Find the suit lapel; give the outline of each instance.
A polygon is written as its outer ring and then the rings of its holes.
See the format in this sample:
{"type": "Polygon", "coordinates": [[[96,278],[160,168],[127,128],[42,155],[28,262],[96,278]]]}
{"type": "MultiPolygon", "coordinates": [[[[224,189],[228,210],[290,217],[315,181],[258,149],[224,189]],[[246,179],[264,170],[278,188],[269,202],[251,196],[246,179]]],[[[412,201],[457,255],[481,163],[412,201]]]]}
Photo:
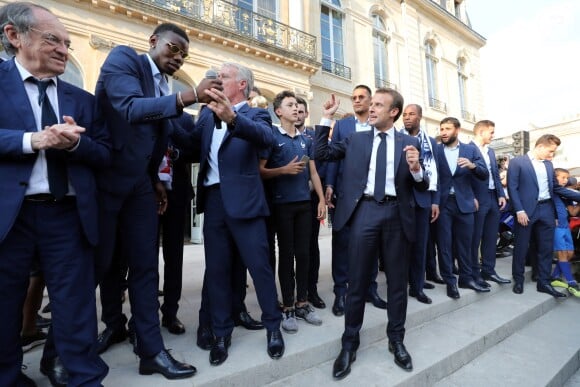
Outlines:
{"type": "Polygon", "coordinates": [[[526,169],[529,175],[529,176],[534,183],[537,189],[539,190],[539,185],[537,177],[531,160],[528,155],[524,155],[524,161],[527,167],[526,169]]]}
{"type": "Polygon", "coordinates": [[[453,176],[452,172],[451,174],[451,169],[447,161],[447,159],[445,155],[444,146],[444,144],[438,144],[439,157],[441,165],[446,167],[448,172],[450,176],[453,176]]]}
{"type": "Polygon", "coordinates": [[[151,66],[149,60],[145,54],[140,56],[142,64],[143,74],[143,92],[146,97],[155,97],[155,84],[153,79],[151,66]]]}
{"type": "Polygon", "coordinates": [[[76,108],[75,100],[72,95],[71,89],[58,78],[58,84],[57,91],[58,95],[59,113],[60,117],[58,118],[60,123],[62,120],[62,116],[66,115],[70,116],[74,118],[76,117],[75,110],[76,112],[75,106],[76,108]]]}
{"type": "Polygon", "coordinates": [[[4,65],[8,67],[7,72],[10,74],[2,79],[2,84],[0,89],[4,95],[2,98],[3,103],[11,105],[15,116],[18,116],[23,122],[23,127],[28,131],[36,131],[37,129],[33,112],[22,80],[19,72],[14,63],[14,59],[4,65]],[[16,98],[13,96],[19,96],[16,98]]]}
{"type": "Polygon", "coordinates": [[[374,130],[370,130],[366,135],[366,141],[363,142],[364,149],[362,154],[363,154],[365,158],[363,166],[364,165],[370,166],[372,150],[374,137],[374,130]]]}

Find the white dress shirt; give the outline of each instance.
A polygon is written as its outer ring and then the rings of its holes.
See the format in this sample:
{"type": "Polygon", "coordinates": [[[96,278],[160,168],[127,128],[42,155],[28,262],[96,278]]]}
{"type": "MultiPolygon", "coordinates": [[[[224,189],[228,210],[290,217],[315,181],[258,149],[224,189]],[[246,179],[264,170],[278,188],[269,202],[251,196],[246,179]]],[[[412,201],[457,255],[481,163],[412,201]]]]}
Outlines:
{"type": "Polygon", "coordinates": [[[543,160],[539,160],[535,159],[531,151],[527,153],[527,154],[531,161],[533,166],[538,184],[539,191],[538,194],[538,201],[542,200],[551,199],[549,188],[549,184],[548,180],[547,171],[543,160]]]}

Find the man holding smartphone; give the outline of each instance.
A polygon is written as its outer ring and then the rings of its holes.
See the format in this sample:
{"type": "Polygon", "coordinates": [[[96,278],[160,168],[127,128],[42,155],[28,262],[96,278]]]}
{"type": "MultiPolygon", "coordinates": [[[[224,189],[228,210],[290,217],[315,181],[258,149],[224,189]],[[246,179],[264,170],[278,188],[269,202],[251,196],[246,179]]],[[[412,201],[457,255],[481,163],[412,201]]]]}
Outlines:
{"type": "Polygon", "coordinates": [[[281,122],[281,128],[274,128],[275,141],[272,148],[260,155],[260,171],[263,179],[272,179],[272,197],[274,222],[278,238],[279,254],[279,267],[278,271],[283,301],[283,314],[282,329],[289,333],[298,332],[297,318],[315,325],[321,325],[322,321],[308,302],[309,243],[311,226],[311,216],[309,180],[318,196],[317,218],[322,219],[325,215],[325,203],[321,184],[314,161],[311,159],[313,147],[312,140],[296,130],[295,123],[298,117],[296,96],[291,92],[283,91],[276,96],[273,102],[274,110],[281,122]]]}

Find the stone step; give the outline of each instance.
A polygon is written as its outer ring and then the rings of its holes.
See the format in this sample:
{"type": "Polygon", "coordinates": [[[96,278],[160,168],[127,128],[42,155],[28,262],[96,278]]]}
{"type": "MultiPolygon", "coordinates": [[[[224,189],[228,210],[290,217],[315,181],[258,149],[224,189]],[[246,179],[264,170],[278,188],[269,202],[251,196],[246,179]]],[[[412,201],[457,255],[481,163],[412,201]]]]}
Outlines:
{"type": "MultiPolygon", "coordinates": [[[[556,306],[544,315],[520,329],[510,336],[452,374],[438,382],[435,386],[441,387],[464,386],[467,380],[472,387],[505,386],[544,386],[557,387],[562,386],[580,369],[580,335],[577,330],[580,313],[580,300],[570,297],[566,301],[557,302],[556,306]]],[[[576,378],[576,385],[580,384],[580,378],[576,378]]]]}
{"type": "MultiPolygon", "coordinates": [[[[405,343],[413,358],[414,372],[407,373],[394,364],[393,357],[388,351],[388,342],[385,338],[372,342],[367,341],[357,353],[357,360],[353,365],[351,374],[340,383],[375,386],[430,386],[459,369],[510,336],[558,305],[558,301],[546,295],[535,291],[535,284],[527,282],[526,290],[523,295],[512,294],[510,286],[504,287],[504,291],[496,290],[492,295],[468,294],[459,299],[467,301],[472,295],[477,298],[466,303],[460,308],[429,318],[419,324],[409,324],[406,336],[405,343]]],[[[327,385],[332,383],[332,365],[339,348],[337,344],[337,350],[329,361],[281,380],[271,383],[270,386],[295,386],[310,385],[327,385]]]]}

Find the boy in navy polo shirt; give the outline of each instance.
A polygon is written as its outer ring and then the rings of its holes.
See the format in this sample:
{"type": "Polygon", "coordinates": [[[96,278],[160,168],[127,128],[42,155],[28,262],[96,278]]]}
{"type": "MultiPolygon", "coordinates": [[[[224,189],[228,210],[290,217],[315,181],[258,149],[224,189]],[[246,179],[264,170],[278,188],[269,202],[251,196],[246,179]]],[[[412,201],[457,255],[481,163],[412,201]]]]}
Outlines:
{"type": "MultiPolygon", "coordinates": [[[[558,262],[555,266],[552,275],[552,286],[567,288],[570,293],[576,297],[580,297],[580,290],[571,270],[570,260],[574,255],[574,245],[568,222],[568,209],[572,209],[576,212],[571,215],[576,216],[578,212],[578,207],[573,205],[569,200],[565,201],[557,195],[554,198],[557,216],[557,223],[554,236],[554,251],[557,254],[558,262]],[[560,280],[562,274],[566,282],[560,280]]],[[[562,168],[555,168],[554,172],[560,186],[565,187],[569,179],[569,171],[562,168]]]]}
{"type": "Polygon", "coordinates": [[[294,124],[298,118],[297,102],[294,93],[284,90],[276,96],[273,102],[274,111],[281,121],[281,128],[274,127],[275,142],[272,148],[260,154],[260,171],[263,179],[271,179],[272,210],[278,239],[279,253],[279,263],[278,274],[283,300],[283,315],[282,328],[289,333],[296,333],[298,329],[296,317],[314,325],[321,325],[322,321],[308,302],[309,241],[311,230],[311,217],[309,180],[311,181],[319,199],[317,215],[320,220],[325,217],[325,202],[321,184],[312,155],[313,151],[312,140],[297,131],[294,124]],[[296,286],[296,305],[294,290],[296,286]]]}

